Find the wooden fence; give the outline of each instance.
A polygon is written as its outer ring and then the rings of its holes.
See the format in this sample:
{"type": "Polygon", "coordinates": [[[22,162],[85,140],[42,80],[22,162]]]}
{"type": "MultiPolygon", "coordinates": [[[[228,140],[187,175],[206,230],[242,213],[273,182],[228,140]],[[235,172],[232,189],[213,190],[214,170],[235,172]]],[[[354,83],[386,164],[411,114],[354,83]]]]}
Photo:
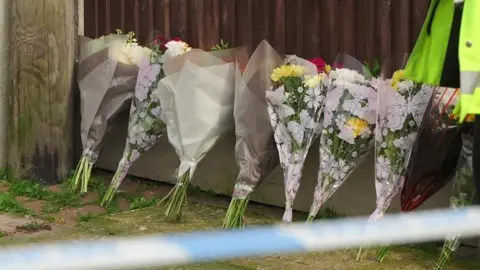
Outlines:
{"type": "Polygon", "coordinates": [[[140,40],[144,41],[155,33],[161,33],[168,37],[180,37],[189,42],[192,46],[207,49],[222,39],[236,45],[246,45],[251,51],[264,37],[281,53],[296,54],[303,57],[321,56],[328,61],[332,61],[337,52],[346,52],[363,61],[369,61],[376,57],[381,60],[393,54],[410,52],[421,28],[428,8],[429,0],[85,0],[85,36],[96,37],[113,32],[117,29],[136,32],[140,40]]]}

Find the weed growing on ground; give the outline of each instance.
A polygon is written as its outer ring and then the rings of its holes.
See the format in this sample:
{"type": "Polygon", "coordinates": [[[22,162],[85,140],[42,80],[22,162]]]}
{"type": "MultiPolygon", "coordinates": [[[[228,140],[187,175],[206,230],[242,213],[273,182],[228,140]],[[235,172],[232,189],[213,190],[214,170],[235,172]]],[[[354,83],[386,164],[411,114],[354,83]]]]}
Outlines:
{"type": "Polygon", "coordinates": [[[156,198],[147,199],[143,197],[135,197],[134,199],[130,201],[130,208],[131,210],[135,210],[150,207],[152,207],[158,204],[159,200],[156,198]]]}
{"type": "Polygon", "coordinates": [[[11,193],[7,192],[3,193],[0,193],[0,211],[4,212],[8,212],[18,214],[29,215],[33,215],[33,211],[23,206],[11,193]]]}
{"type": "Polygon", "coordinates": [[[76,222],[87,222],[98,216],[98,214],[88,213],[87,214],[81,215],[78,216],[76,220],[78,221],[76,222]]]}
{"type": "Polygon", "coordinates": [[[49,225],[42,223],[40,223],[36,221],[33,221],[26,224],[19,226],[17,226],[17,230],[23,231],[29,233],[38,232],[36,231],[46,230],[50,231],[52,229],[49,225]]]}

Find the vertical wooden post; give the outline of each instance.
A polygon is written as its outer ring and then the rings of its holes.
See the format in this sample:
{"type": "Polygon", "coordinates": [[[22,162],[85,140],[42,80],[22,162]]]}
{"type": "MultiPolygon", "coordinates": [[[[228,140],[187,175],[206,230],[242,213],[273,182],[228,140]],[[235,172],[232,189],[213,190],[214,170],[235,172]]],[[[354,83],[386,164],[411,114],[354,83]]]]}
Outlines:
{"type": "Polygon", "coordinates": [[[8,130],[8,94],[10,87],[10,41],[9,43],[10,36],[11,24],[12,0],[0,0],[0,169],[6,169],[8,162],[7,146],[8,130]]]}
{"type": "Polygon", "coordinates": [[[72,167],[72,113],[71,94],[73,83],[73,76],[75,57],[75,42],[77,34],[76,23],[76,1],[68,0],[13,0],[12,62],[12,88],[9,95],[10,130],[9,137],[9,162],[10,168],[16,177],[26,177],[49,184],[58,182],[65,179],[72,167]]]}

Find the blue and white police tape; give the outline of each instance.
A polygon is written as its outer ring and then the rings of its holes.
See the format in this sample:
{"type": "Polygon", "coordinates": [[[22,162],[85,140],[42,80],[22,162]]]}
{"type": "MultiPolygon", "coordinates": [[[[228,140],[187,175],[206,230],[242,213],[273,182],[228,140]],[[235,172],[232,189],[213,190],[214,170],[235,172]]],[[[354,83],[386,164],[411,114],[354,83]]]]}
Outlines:
{"type": "Polygon", "coordinates": [[[352,218],[318,222],[311,224],[297,224],[250,228],[238,231],[230,231],[226,230],[169,235],[145,236],[132,238],[71,242],[23,247],[0,249],[0,269],[17,270],[60,270],[125,269],[180,264],[229,259],[248,256],[261,256],[282,253],[282,254],[331,250],[368,245],[395,244],[421,242],[442,239],[447,235],[453,233],[468,237],[480,235],[480,206],[456,210],[439,210],[407,214],[388,215],[377,221],[371,222],[363,218],[352,218]]]}

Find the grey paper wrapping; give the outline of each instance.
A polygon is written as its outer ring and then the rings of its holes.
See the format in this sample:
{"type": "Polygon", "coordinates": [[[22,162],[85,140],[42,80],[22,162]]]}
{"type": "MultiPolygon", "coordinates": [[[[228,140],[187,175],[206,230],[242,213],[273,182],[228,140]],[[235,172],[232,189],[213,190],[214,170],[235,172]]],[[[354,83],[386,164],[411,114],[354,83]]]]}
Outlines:
{"type": "MultiPolygon", "coordinates": [[[[473,176],[473,136],[464,132],[462,135],[462,147],[458,161],[452,193],[450,199],[450,205],[454,210],[472,205],[475,201],[476,192],[473,176]]],[[[458,233],[454,233],[447,236],[442,250],[441,255],[436,264],[435,269],[442,269],[447,263],[450,258],[452,253],[456,251],[460,243],[460,239],[461,235],[458,233]]]]}
{"type": "Polygon", "coordinates": [[[150,59],[144,58],[140,63],[134,94],[131,105],[128,127],[128,134],[123,155],[118,165],[116,173],[112,182],[113,188],[117,189],[127,174],[130,167],[141,155],[149,150],[162,136],[165,130],[165,126],[160,117],[162,109],[159,101],[154,94],[157,84],[163,76],[162,68],[160,64],[150,62],[150,59]]]}
{"type": "Polygon", "coordinates": [[[238,176],[233,194],[233,198],[243,199],[247,198],[250,194],[271,172],[279,163],[278,153],[271,126],[265,98],[265,91],[272,86],[270,75],[275,68],[283,64],[283,60],[271,46],[266,41],[262,41],[256,49],[249,60],[247,65],[242,75],[239,69],[236,70],[236,83],[234,109],[234,114],[236,138],[236,144],[235,148],[237,161],[240,171],[238,176]]]}
{"type": "MultiPolygon", "coordinates": [[[[159,83],[156,93],[163,107],[162,118],[166,125],[169,142],[174,147],[181,162],[176,177],[180,177],[189,170],[191,178],[197,165],[214,145],[223,133],[233,127],[234,69],[234,62],[228,63],[211,53],[196,49],[188,53],[174,58],[165,62],[164,67],[165,77],[159,83]]],[[[222,56],[229,52],[222,52],[222,56]]],[[[230,53],[235,53],[234,49],[230,53]]]]}
{"type": "Polygon", "coordinates": [[[111,51],[113,47],[123,46],[127,40],[127,37],[123,35],[111,35],[86,42],[81,48],[78,71],[78,81],[81,97],[81,133],[82,143],[84,150],[84,155],[88,158],[90,163],[95,163],[101,148],[101,142],[106,132],[108,123],[118,112],[127,107],[132,97],[138,71],[137,66],[122,63],[117,61],[111,51]]]}

